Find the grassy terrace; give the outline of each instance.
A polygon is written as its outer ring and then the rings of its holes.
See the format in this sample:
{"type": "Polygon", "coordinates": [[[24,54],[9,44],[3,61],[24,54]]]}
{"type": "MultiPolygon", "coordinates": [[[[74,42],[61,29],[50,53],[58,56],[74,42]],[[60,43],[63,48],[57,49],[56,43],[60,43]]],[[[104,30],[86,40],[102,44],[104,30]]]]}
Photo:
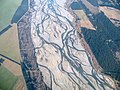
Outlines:
{"type": "Polygon", "coordinates": [[[2,65],[0,67],[0,90],[12,90],[14,86],[15,85],[18,78],[16,78],[18,77],[13,74],[2,65]]]}
{"type": "Polygon", "coordinates": [[[23,0],[0,0],[0,31],[2,31],[5,27],[9,25],[14,14],[17,9],[20,5],[22,1],[23,0]]]}

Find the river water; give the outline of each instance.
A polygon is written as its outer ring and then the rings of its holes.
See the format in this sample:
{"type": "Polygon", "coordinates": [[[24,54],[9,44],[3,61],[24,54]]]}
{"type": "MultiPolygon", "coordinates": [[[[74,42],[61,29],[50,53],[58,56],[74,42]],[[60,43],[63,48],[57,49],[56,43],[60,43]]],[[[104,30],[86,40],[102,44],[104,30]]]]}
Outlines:
{"type": "MultiPolygon", "coordinates": [[[[114,83],[111,78],[102,74],[96,72],[92,64],[92,62],[89,53],[87,53],[82,45],[82,40],[79,36],[78,32],[73,22],[74,17],[71,15],[67,8],[65,8],[66,2],[65,0],[31,0],[30,5],[31,14],[32,14],[30,19],[31,21],[31,26],[32,40],[34,45],[35,51],[35,55],[37,59],[37,62],[42,73],[44,82],[45,82],[47,86],[54,90],[82,90],[115,90],[114,83]]],[[[72,3],[72,1],[68,0],[70,1],[66,3],[72,3]]]]}

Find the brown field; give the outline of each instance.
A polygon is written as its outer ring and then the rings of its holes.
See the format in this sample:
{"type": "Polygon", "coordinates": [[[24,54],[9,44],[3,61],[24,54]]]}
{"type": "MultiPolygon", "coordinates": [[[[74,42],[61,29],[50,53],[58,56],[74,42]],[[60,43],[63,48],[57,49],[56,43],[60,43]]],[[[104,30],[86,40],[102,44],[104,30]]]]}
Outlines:
{"type": "Polygon", "coordinates": [[[18,61],[16,62],[20,62],[21,58],[20,59],[19,45],[18,38],[17,27],[16,23],[15,25],[14,23],[10,29],[0,36],[0,54],[2,54],[12,59],[18,61]]]}
{"type": "Polygon", "coordinates": [[[86,15],[83,10],[74,10],[74,11],[81,20],[80,21],[81,28],[82,27],[90,29],[95,30],[95,29],[92,24],[89,20],[87,16],[86,15]]]}
{"type": "Polygon", "coordinates": [[[24,80],[23,76],[19,76],[18,80],[17,80],[16,84],[13,89],[14,90],[27,90],[25,81],[24,80]]]}
{"type": "Polygon", "coordinates": [[[5,68],[6,68],[15,75],[17,76],[22,75],[22,73],[21,66],[5,58],[1,56],[0,57],[1,58],[5,59],[4,60],[3,64],[5,68]]]}
{"type": "Polygon", "coordinates": [[[120,26],[120,24],[116,24],[114,20],[110,19],[112,18],[120,21],[120,10],[109,7],[104,6],[103,8],[102,5],[99,9],[104,12],[104,13],[111,21],[111,22],[117,26],[120,26]]]}

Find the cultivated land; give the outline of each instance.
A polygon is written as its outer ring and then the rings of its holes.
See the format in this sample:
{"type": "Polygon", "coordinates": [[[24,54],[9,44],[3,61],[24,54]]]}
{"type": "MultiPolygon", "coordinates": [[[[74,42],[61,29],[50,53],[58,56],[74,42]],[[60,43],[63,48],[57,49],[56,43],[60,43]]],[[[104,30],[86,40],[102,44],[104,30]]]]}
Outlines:
{"type": "Polygon", "coordinates": [[[80,26],[86,28],[93,30],[95,30],[95,29],[89,20],[89,19],[86,15],[83,10],[74,10],[74,12],[80,19],[80,26]]]}
{"type": "Polygon", "coordinates": [[[14,90],[27,90],[26,83],[22,81],[24,81],[24,80],[23,76],[19,76],[18,80],[17,80],[16,84],[13,89],[14,90]]]}
{"type": "Polygon", "coordinates": [[[0,0],[0,31],[2,31],[5,27],[9,25],[14,14],[17,9],[20,5],[22,0],[0,0]]]}
{"type": "Polygon", "coordinates": [[[21,66],[12,61],[10,61],[10,60],[5,58],[1,56],[0,57],[0,58],[4,59],[4,62],[1,64],[6,68],[12,73],[17,76],[23,75],[22,74],[21,66]]]}
{"type": "Polygon", "coordinates": [[[18,77],[13,74],[7,69],[2,65],[0,67],[0,89],[3,90],[12,90],[14,86],[15,85],[18,78],[18,77]]]}
{"type": "MultiPolygon", "coordinates": [[[[23,77],[22,70],[21,70],[21,65],[19,65],[11,61],[9,59],[4,58],[4,57],[0,56],[0,58],[4,59],[4,62],[2,64],[8,70],[16,76],[18,77],[18,80],[16,82],[14,86],[14,89],[13,90],[28,90],[26,89],[26,85],[24,80],[24,77],[23,77]]],[[[5,84],[6,82],[4,82],[5,84]]],[[[0,77],[1,78],[1,76],[0,77]]],[[[1,87],[0,87],[1,88],[1,87]]],[[[1,89],[0,89],[1,90],[1,89]]]]}
{"type": "MultiPolygon", "coordinates": [[[[3,82],[3,84],[1,84],[1,82],[0,82],[0,90],[28,90],[26,89],[26,85],[23,77],[22,70],[21,70],[21,65],[19,65],[20,64],[20,60],[21,60],[19,51],[18,32],[17,32],[17,27],[16,24],[12,24],[11,26],[13,27],[9,28],[9,30],[2,34],[0,37],[0,54],[1,54],[13,60],[13,61],[10,60],[1,56],[1,55],[0,58],[4,59],[4,62],[2,64],[4,68],[1,68],[1,71],[0,71],[0,81],[2,81],[3,82]],[[11,78],[11,76],[7,74],[7,71],[9,71],[14,77],[17,77],[17,80],[14,82],[14,80],[11,78]],[[5,86],[7,85],[9,87],[4,89],[5,86]],[[3,80],[1,78],[4,78],[6,80],[3,82],[3,80]],[[7,74],[9,78],[7,78],[5,74],[7,74]],[[9,79],[10,77],[11,82],[8,82],[9,79]],[[4,71],[4,73],[1,74],[1,71],[4,71]],[[14,84],[12,84],[11,82],[14,82],[14,84]],[[9,86],[9,83],[11,83],[9,86]],[[14,63],[13,61],[15,61],[14,63]],[[17,62],[16,64],[15,62],[17,62]],[[19,63],[18,65],[17,63],[19,63]],[[7,70],[6,72],[5,70],[7,70]],[[6,69],[4,70],[4,69],[6,69]],[[3,75],[1,76],[1,75],[3,75]],[[12,86],[11,85],[12,84],[12,86]],[[10,87],[10,89],[9,88],[10,87]],[[2,85],[2,86],[1,85],[2,85]],[[13,88],[13,89],[12,89],[13,88]]],[[[2,67],[0,66],[0,67],[2,67]]]]}
{"type": "Polygon", "coordinates": [[[16,24],[13,24],[11,28],[3,34],[0,36],[0,54],[4,55],[18,62],[20,62],[20,57],[19,48],[18,35],[17,28],[16,24]]]}
{"type": "Polygon", "coordinates": [[[98,8],[100,9],[100,10],[104,12],[104,13],[111,21],[114,25],[120,27],[120,10],[110,7],[103,6],[102,8],[102,6],[98,8]]]}

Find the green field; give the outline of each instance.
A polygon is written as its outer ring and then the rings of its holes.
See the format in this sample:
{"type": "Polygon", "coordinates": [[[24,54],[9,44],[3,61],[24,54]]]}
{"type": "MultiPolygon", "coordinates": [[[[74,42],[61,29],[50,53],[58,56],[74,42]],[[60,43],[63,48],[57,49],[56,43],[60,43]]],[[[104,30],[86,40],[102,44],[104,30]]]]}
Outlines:
{"type": "Polygon", "coordinates": [[[0,69],[0,89],[3,90],[12,90],[14,86],[15,85],[18,78],[18,77],[14,75],[8,70],[3,66],[1,64],[0,69]]]}
{"type": "Polygon", "coordinates": [[[20,5],[22,1],[23,0],[0,0],[0,31],[4,29],[5,27],[9,25],[14,14],[17,9],[20,5]]]}

